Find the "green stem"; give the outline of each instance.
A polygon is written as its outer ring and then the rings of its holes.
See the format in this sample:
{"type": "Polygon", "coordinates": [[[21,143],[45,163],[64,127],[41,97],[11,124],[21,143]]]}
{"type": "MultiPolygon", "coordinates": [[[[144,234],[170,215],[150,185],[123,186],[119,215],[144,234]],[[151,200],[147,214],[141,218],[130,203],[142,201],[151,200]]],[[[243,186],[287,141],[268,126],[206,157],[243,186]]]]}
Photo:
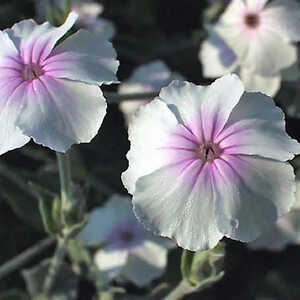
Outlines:
{"type": "Polygon", "coordinates": [[[55,240],[55,238],[51,237],[40,241],[35,245],[29,248],[22,253],[0,266],[0,279],[2,279],[13,272],[18,269],[45,250],[47,248],[53,244],[55,240]]]}
{"type": "Polygon", "coordinates": [[[48,273],[45,279],[44,284],[43,291],[45,295],[49,295],[51,292],[55,284],[58,275],[64,260],[66,249],[65,250],[66,239],[60,238],[58,238],[57,248],[56,249],[48,270],[48,273]]]}
{"type": "MultiPolygon", "coordinates": [[[[58,165],[61,193],[61,210],[63,221],[65,217],[64,213],[69,211],[72,206],[71,188],[72,182],[71,177],[71,173],[70,158],[68,154],[64,154],[56,152],[58,165]]],[[[66,250],[66,244],[68,239],[67,235],[62,237],[57,237],[57,245],[56,250],[49,267],[47,276],[46,277],[44,283],[43,291],[45,295],[49,295],[55,283],[58,274],[64,261],[66,250]]]]}
{"type": "Polygon", "coordinates": [[[189,283],[187,281],[183,280],[182,280],[175,289],[170,292],[164,299],[165,300],[179,300],[183,298],[185,296],[191,293],[191,287],[189,283]]]}
{"type": "Polygon", "coordinates": [[[70,158],[68,153],[64,154],[57,152],[56,151],[58,165],[60,182],[61,189],[61,193],[62,211],[68,210],[72,203],[69,203],[73,200],[70,198],[71,192],[71,186],[72,184],[71,173],[70,158]]]}

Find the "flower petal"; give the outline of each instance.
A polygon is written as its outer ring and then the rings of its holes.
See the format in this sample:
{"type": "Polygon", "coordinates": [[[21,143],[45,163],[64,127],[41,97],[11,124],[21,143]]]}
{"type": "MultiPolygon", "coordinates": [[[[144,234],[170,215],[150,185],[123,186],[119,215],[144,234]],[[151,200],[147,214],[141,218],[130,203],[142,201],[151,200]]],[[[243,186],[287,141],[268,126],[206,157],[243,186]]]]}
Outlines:
{"type": "Polygon", "coordinates": [[[18,48],[20,49],[21,55],[25,64],[34,63],[39,63],[47,58],[59,39],[63,37],[66,33],[75,23],[78,15],[74,13],[70,13],[67,19],[64,24],[59,27],[53,27],[50,23],[46,22],[41,25],[37,25],[33,20],[28,20],[22,21],[18,23],[13,26],[11,31],[8,32],[18,48]]]}
{"type": "Polygon", "coordinates": [[[136,185],[136,190],[133,199],[134,210],[138,218],[144,225],[148,229],[164,237],[174,238],[180,247],[194,251],[199,250],[203,250],[214,247],[223,236],[217,228],[214,215],[214,201],[212,188],[210,179],[211,177],[209,164],[205,164],[199,160],[195,160],[188,163],[184,162],[164,167],[146,176],[140,178],[136,185]]]}
{"type": "Polygon", "coordinates": [[[128,258],[128,251],[124,250],[110,250],[102,249],[98,251],[97,251],[94,258],[95,262],[95,263],[104,276],[108,277],[110,279],[114,278],[120,274],[122,270],[122,268],[126,265],[128,258]]]}
{"type": "Polygon", "coordinates": [[[131,142],[131,148],[127,155],[127,157],[130,163],[128,169],[122,175],[122,180],[124,185],[131,194],[133,194],[135,190],[135,184],[138,178],[150,173],[164,165],[169,160],[168,153],[160,150],[160,148],[168,145],[170,133],[173,132],[178,124],[178,122],[172,112],[168,108],[166,104],[158,99],[155,99],[150,103],[140,108],[138,117],[134,115],[129,126],[129,139],[131,142]]]}
{"type": "Polygon", "coordinates": [[[255,10],[257,11],[262,9],[268,1],[269,0],[246,0],[247,7],[251,10],[255,10]]]}
{"type": "Polygon", "coordinates": [[[214,190],[216,201],[216,216],[219,230],[228,237],[247,242],[256,239],[259,235],[268,230],[276,222],[279,217],[288,212],[295,200],[295,176],[292,168],[289,164],[257,157],[253,156],[232,156],[230,155],[214,161],[214,190]]]}
{"type": "Polygon", "coordinates": [[[11,39],[10,40],[9,32],[7,31],[0,31],[0,42],[2,46],[1,45],[0,53],[1,57],[0,62],[1,64],[3,59],[5,57],[13,57],[18,56],[18,51],[15,45],[11,39]]]}
{"type": "Polygon", "coordinates": [[[83,30],[80,30],[55,48],[51,55],[43,64],[43,68],[49,76],[52,76],[58,78],[64,78],[81,81],[87,83],[100,85],[104,83],[106,84],[117,83],[116,73],[119,65],[119,63],[116,59],[116,53],[111,43],[101,39],[101,35],[83,30]]]}
{"type": "MultiPolygon", "coordinates": [[[[231,24],[229,25],[235,24],[240,21],[241,12],[245,10],[246,6],[245,1],[243,0],[233,0],[235,1],[231,1],[222,15],[221,14],[220,20],[223,24],[224,21],[224,24],[231,24]]],[[[255,0],[256,2],[261,0],[255,0]]],[[[262,0],[264,1],[266,0],[262,0]]]]}
{"type": "Polygon", "coordinates": [[[277,75],[281,70],[290,66],[296,62],[297,58],[297,51],[295,46],[287,43],[277,34],[269,30],[262,30],[258,32],[255,38],[250,38],[241,30],[236,26],[227,26],[221,23],[216,28],[217,32],[233,50],[238,57],[241,65],[256,73],[265,76],[270,76],[277,75]]]}
{"type": "Polygon", "coordinates": [[[242,80],[245,85],[245,89],[249,92],[261,92],[266,94],[272,97],[273,96],[279,91],[281,83],[281,76],[279,75],[277,76],[267,77],[256,74],[250,71],[246,68],[241,68],[240,75],[242,80]]]}
{"type": "Polygon", "coordinates": [[[186,82],[174,81],[167,87],[161,90],[159,97],[169,105],[170,109],[174,112],[181,123],[188,127],[199,140],[209,140],[221,131],[228,119],[232,110],[238,102],[244,91],[243,85],[239,78],[235,74],[231,75],[227,75],[215,81],[208,87],[201,86],[197,86],[191,83],[186,82]]]}
{"type": "Polygon", "coordinates": [[[211,30],[209,30],[209,38],[203,42],[199,54],[199,58],[202,64],[204,77],[216,78],[229,73],[236,69],[238,63],[237,58],[235,54],[218,35],[211,30]]]}
{"type": "Polygon", "coordinates": [[[161,276],[166,268],[167,262],[167,249],[157,244],[150,241],[146,241],[143,245],[131,251],[126,266],[123,268],[122,273],[124,276],[140,287],[148,285],[154,279],[161,276]]]}
{"type": "Polygon", "coordinates": [[[295,154],[300,154],[300,146],[298,142],[290,138],[285,131],[284,113],[274,104],[272,99],[265,95],[258,93],[246,93],[235,108],[232,113],[224,129],[217,138],[216,141],[224,151],[227,154],[238,154],[257,155],[268,158],[284,161],[292,159],[295,154]]]}
{"type": "Polygon", "coordinates": [[[300,5],[296,1],[274,0],[268,5],[263,13],[264,22],[264,26],[270,30],[281,36],[281,38],[288,42],[296,42],[300,40],[300,34],[299,30],[300,26],[300,15],[299,13],[300,9],[300,5]]]}
{"type": "Polygon", "coordinates": [[[20,114],[22,102],[26,89],[26,83],[22,83],[22,79],[15,79],[17,80],[6,82],[1,84],[0,89],[0,97],[2,101],[0,101],[0,141],[1,139],[0,148],[0,154],[4,154],[8,151],[21,147],[29,142],[30,138],[23,134],[20,130],[16,125],[16,120],[20,114]]]}
{"type": "Polygon", "coordinates": [[[150,63],[141,66],[137,68],[130,78],[128,82],[133,83],[138,83],[148,85],[152,87],[154,89],[158,89],[167,84],[168,84],[172,73],[164,62],[160,60],[155,60],[150,63]]]}
{"type": "Polygon", "coordinates": [[[87,85],[83,83],[70,81],[61,79],[54,79],[48,76],[43,75],[30,83],[23,101],[22,111],[17,121],[18,126],[24,134],[33,138],[36,143],[41,144],[59,152],[66,152],[72,144],[78,143],[89,142],[97,134],[106,113],[106,103],[99,87],[87,85]]]}

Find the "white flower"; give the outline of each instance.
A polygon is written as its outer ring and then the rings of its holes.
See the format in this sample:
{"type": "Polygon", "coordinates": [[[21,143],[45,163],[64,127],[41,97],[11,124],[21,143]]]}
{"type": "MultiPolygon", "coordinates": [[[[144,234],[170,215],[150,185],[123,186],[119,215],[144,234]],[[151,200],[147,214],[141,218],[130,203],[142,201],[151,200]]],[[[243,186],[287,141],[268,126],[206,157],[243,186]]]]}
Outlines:
{"type": "Polygon", "coordinates": [[[99,85],[117,82],[116,74],[119,63],[116,59],[116,54],[111,44],[107,41],[99,38],[98,34],[80,30],[57,45],[58,41],[65,36],[77,19],[76,13],[71,13],[64,24],[59,27],[54,27],[47,22],[39,25],[32,20],[24,20],[16,24],[11,28],[0,32],[1,47],[0,54],[0,97],[1,101],[0,110],[0,154],[24,145],[32,138],[36,143],[41,144],[59,152],[65,152],[75,143],[89,142],[97,134],[106,113],[106,102],[100,89],[99,85]]]}
{"type": "MultiPolygon", "coordinates": [[[[281,75],[271,76],[263,76],[252,72],[248,69],[239,65],[239,61],[233,50],[228,47],[225,42],[214,30],[214,29],[207,26],[209,34],[208,39],[202,43],[199,54],[199,58],[202,64],[204,77],[215,78],[234,72],[239,75],[245,86],[245,89],[250,92],[255,92],[259,91],[273,97],[279,90],[281,82],[281,75]]],[[[297,74],[300,74],[299,70],[297,74]]]]}
{"type": "Polygon", "coordinates": [[[97,251],[95,255],[95,262],[98,267],[109,279],[121,275],[130,280],[139,286],[144,286],[150,283],[153,279],[161,276],[165,269],[167,262],[167,257],[168,249],[171,245],[170,241],[153,236],[147,232],[143,228],[136,219],[133,213],[131,203],[129,197],[118,195],[114,195],[108,200],[104,206],[94,209],[90,214],[89,222],[80,234],[79,237],[85,245],[90,246],[105,243],[106,247],[97,251]]]}
{"type": "MultiPolygon", "coordinates": [[[[123,94],[152,92],[160,90],[163,87],[168,85],[172,80],[177,79],[184,79],[181,75],[177,73],[171,72],[167,66],[162,60],[156,60],[151,62],[144,65],[139,66],[133,73],[130,78],[119,86],[119,93],[123,94]]],[[[148,103],[151,99],[144,99],[137,101],[122,101],[120,104],[120,109],[124,114],[127,124],[135,112],[140,106],[140,105],[148,103]]]]}
{"type": "Polygon", "coordinates": [[[259,93],[244,93],[243,83],[234,75],[226,75],[209,86],[199,86],[186,82],[175,81],[161,91],[159,97],[142,107],[133,118],[129,128],[129,137],[131,147],[127,155],[130,167],[122,175],[123,183],[133,198],[134,211],[141,222],[149,229],[163,236],[174,238],[181,247],[192,250],[202,250],[214,247],[224,235],[237,240],[250,241],[255,239],[274,224],[278,218],[289,210],[295,198],[295,185],[293,168],[285,161],[293,158],[295,153],[300,153],[300,145],[286,134],[284,126],[284,116],[281,110],[275,106],[271,98],[259,93]]]}
{"type": "Polygon", "coordinates": [[[199,58],[202,64],[204,77],[216,78],[232,72],[239,74],[245,86],[245,89],[250,92],[254,92],[259,91],[265,93],[270,96],[275,96],[279,89],[280,89],[281,81],[295,81],[299,79],[300,75],[300,71],[296,63],[286,69],[281,70],[281,74],[270,76],[261,75],[252,71],[246,67],[242,66],[237,56],[234,52],[218,34],[213,27],[207,26],[207,28],[209,35],[207,40],[202,43],[199,53],[199,58]]]}
{"type": "Polygon", "coordinates": [[[297,61],[297,54],[296,47],[290,43],[300,41],[300,8],[299,4],[292,0],[275,0],[269,3],[267,0],[233,0],[222,15],[214,28],[219,35],[233,51],[236,55],[241,66],[247,68],[249,71],[262,76],[276,76],[283,69],[291,66],[297,61]]]}

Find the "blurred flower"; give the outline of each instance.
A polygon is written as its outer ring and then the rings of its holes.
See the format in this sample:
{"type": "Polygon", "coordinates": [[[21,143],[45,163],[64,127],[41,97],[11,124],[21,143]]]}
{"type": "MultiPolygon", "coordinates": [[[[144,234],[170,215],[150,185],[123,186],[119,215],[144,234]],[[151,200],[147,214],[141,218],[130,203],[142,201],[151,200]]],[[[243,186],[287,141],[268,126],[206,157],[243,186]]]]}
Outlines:
{"type": "Polygon", "coordinates": [[[281,217],[273,228],[266,233],[265,233],[256,240],[248,244],[249,248],[256,250],[263,249],[274,251],[280,251],[290,244],[300,244],[300,182],[299,179],[296,183],[296,203],[294,204],[291,212],[281,217]]]}
{"type": "Polygon", "coordinates": [[[80,234],[79,238],[86,246],[95,246],[102,243],[107,245],[95,253],[95,263],[104,274],[109,278],[113,278],[119,275],[122,275],[139,286],[143,286],[148,284],[155,278],[160,277],[163,273],[167,264],[167,256],[168,248],[172,246],[171,241],[154,236],[145,230],[136,219],[133,213],[130,198],[119,195],[114,195],[108,200],[104,206],[94,209],[90,214],[89,222],[80,234]]]}
{"type": "Polygon", "coordinates": [[[217,33],[233,51],[237,57],[239,65],[246,68],[249,72],[265,76],[276,76],[283,69],[291,66],[297,61],[297,54],[296,47],[290,43],[300,41],[300,5],[294,1],[277,0],[267,3],[267,0],[233,0],[222,15],[214,28],[217,33]]]}
{"type": "MultiPolygon", "coordinates": [[[[279,53],[277,48],[272,49],[272,44],[264,44],[265,35],[275,35],[270,30],[269,26],[275,22],[272,18],[276,15],[280,14],[281,18],[278,17],[280,22],[291,22],[285,26],[290,26],[292,31],[293,26],[300,26],[300,12],[299,7],[295,5],[295,9],[298,9],[298,16],[293,12],[290,11],[290,6],[285,7],[283,2],[274,1],[272,5],[266,7],[264,12],[262,7],[257,4],[257,6],[246,5],[234,0],[225,15],[216,26],[207,26],[209,35],[207,40],[202,43],[199,54],[199,58],[202,63],[204,76],[212,78],[220,77],[229,73],[234,72],[240,75],[247,91],[260,91],[265,93],[270,96],[274,96],[278,91],[281,84],[281,80],[288,81],[297,81],[300,77],[300,72],[296,63],[296,47],[287,42],[285,47],[291,51],[293,55],[293,61],[285,66],[281,67],[275,72],[270,69],[274,66],[273,62],[266,63],[263,73],[246,63],[248,59],[245,55],[251,55],[252,51],[258,51],[252,59],[264,59],[260,56],[266,56],[266,62],[271,58],[269,52],[273,55],[278,55],[270,59],[276,58],[280,63],[282,53],[279,53]],[[241,58],[238,54],[240,50],[235,46],[231,45],[226,38],[226,33],[234,34],[230,30],[236,34],[245,35],[239,43],[248,43],[249,50],[241,58]],[[246,25],[240,24],[250,15],[256,13],[261,23],[255,27],[248,29],[246,25]],[[287,20],[290,13],[291,21],[287,20]],[[241,31],[235,32],[239,27],[241,31]],[[233,19],[228,19],[230,15],[233,19]]],[[[280,41],[280,35],[276,38],[280,41]]],[[[294,35],[300,38],[300,35],[294,35]]]]}
{"type": "Polygon", "coordinates": [[[75,143],[88,142],[96,135],[106,113],[106,102],[98,86],[104,83],[109,84],[118,81],[115,75],[119,62],[115,59],[116,54],[111,44],[103,40],[99,40],[97,34],[92,34],[86,31],[79,31],[57,46],[57,42],[68,32],[75,22],[77,17],[76,13],[71,13],[64,24],[59,27],[53,27],[47,22],[39,26],[32,20],[25,20],[15,24],[12,28],[0,32],[1,43],[0,58],[0,96],[2,100],[0,108],[0,135],[1,139],[0,150],[1,154],[24,145],[32,138],[37,143],[48,147],[56,151],[65,152],[75,143]]]}
{"type": "Polygon", "coordinates": [[[261,76],[250,71],[246,68],[239,65],[238,59],[234,52],[226,44],[213,29],[207,26],[209,33],[208,39],[202,43],[199,54],[199,58],[202,64],[204,76],[210,78],[217,78],[232,72],[239,74],[244,84],[247,91],[252,92],[260,91],[270,96],[274,96],[278,91],[280,87],[281,79],[281,75],[273,76],[261,76]]]}
{"type": "Polygon", "coordinates": [[[123,183],[133,198],[134,211],[139,219],[147,228],[167,237],[174,238],[181,247],[192,250],[202,250],[214,247],[223,236],[243,241],[254,240],[276,222],[278,218],[289,210],[295,198],[295,185],[293,168],[284,161],[294,158],[294,153],[300,153],[300,145],[286,134],[284,126],[284,115],[269,97],[259,93],[244,93],[242,82],[234,75],[226,75],[208,87],[198,86],[191,83],[175,81],[161,91],[159,97],[141,108],[134,117],[129,127],[129,137],[131,147],[127,155],[130,167],[122,175],[123,183]]]}
{"type": "MultiPolygon", "coordinates": [[[[155,60],[147,64],[142,65],[135,70],[130,78],[119,86],[119,93],[123,94],[138,93],[144,93],[158,91],[163,87],[168,85],[172,80],[177,79],[184,79],[181,75],[175,72],[171,72],[167,66],[163,61],[159,60],[155,60]]],[[[120,104],[120,110],[124,113],[127,124],[132,116],[139,107],[143,104],[150,102],[150,99],[143,99],[145,100],[133,101],[122,101],[120,104]]]]}
{"type": "MultiPolygon", "coordinates": [[[[104,9],[102,4],[93,1],[85,0],[69,0],[71,4],[70,9],[78,14],[78,19],[76,25],[80,28],[84,28],[96,33],[101,34],[101,38],[106,39],[112,39],[115,33],[115,28],[114,24],[110,21],[103,18],[97,17],[102,13],[104,9]]],[[[43,21],[47,20],[48,11],[54,6],[58,9],[64,12],[66,8],[66,0],[36,0],[36,9],[37,19],[43,21]]]]}

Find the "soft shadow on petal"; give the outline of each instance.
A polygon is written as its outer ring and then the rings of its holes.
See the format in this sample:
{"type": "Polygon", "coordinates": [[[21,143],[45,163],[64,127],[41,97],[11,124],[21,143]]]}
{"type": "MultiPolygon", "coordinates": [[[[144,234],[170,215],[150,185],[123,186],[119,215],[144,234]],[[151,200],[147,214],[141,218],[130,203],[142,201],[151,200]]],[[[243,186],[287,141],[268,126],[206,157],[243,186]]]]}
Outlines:
{"type": "Polygon", "coordinates": [[[122,269],[126,264],[128,259],[128,254],[129,254],[127,250],[108,250],[102,249],[98,251],[97,251],[94,258],[95,262],[95,263],[99,269],[102,273],[104,275],[110,279],[111,279],[117,276],[121,273],[122,269]]]}
{"type": "Polygon", "coordinates": [[[247,69],[245,68],[241,68],[240,75],[243,82],[245,86],[246,91],[251,92],[261,92],[266,94],[271,97],[275,95],[279,91],[281,83],[281,75],[269,77],[262,76],[258,74],[253,73],[247,69]]]}
{"type": "Polygon", "coordinates": [[[168,166],[161,169],[139,179],[136,185],[136,190],[133,199],[134,210],[139,220],[144,224],[147,229],[157,233],[159,235],[175,239],[179,246],[194,251],[199,250],[203,250],[214,247],[223,236],[217,228],[215,221],[214,195],[212,191],[210,169],[209,164],[203,164],[200,160],[196,160],[188,164],[184,162],[179,164],[168,166]]]}
{"type": "Polygon", "coordinates": [[[119,65],[119,63],[116,59],[116,53],[111,43],[101,39],[101,35],[83,30],[80,30],[74,34],[54,49],[53,53],[51,55],[43,64],[44,69],[49,76],[60,78],[64,78],[81,81],[87,83],[100,85],[104,83],[106,84],[117,83],[116,73],[119,65]]]}
{"type": "Polygon", "coordinates": [[[205,77],[216,78],[229,73],[233,71],[237,68],[238,62],[237,58],[235,54],[217,34],[212,31],[214,30],[209,30],[209,38],[201,44],[201,48],[199,54],[199,58],[202,64],[203,68],[203,73],[205,77]]]}
{"type": "Polygon", "coordinates": [[[167,264],[167,249],[157,244],[150,241],[146,241],[143,245],[135,249],[130,252],[126,266],[123,269],[121,273],[127,278],[136,284],[136,285],[141,287],[149,284],[154,279],[161,276],[164,272],[167,264]]]}
{"type": "Polygon", "coordinates": [[[280,108],[276,107],[273,100],[269,97],[260,93],[246,93],[233,111],[225,127],[216,140],[220,145],[226,154],[238,154],[257,155],[268,158],[284,161],[292,159],[294,155],[300,153],[300,146],[298,142],[289,137],[285,130],[284,115],[280,108]]]}
{"type": "Polygon", "coordinates": [[[160,99],[167,103],[169,107],[173,112],[176,116],[179,122],[183,124],[188,124],[192,118],[192,120],[198,118],[201,104],[204,100],[204,96],[207,88],[203,86],[198,86],[192,83],[185,81],[174,80],[168,86],[161,89],[159,96],[160,99]]]}
{"type": "Polygon", "coordinates": [[[98,87],[76,82],[60,79],[54,79],[48,76],[42,76],[32,82],[31,87],[27,91],[27,95],[24,97],[22,111],[17,121],[18,126],[24,134],[33,138],[36,143],[41,144],[59,152],[65,152],[70,148],[72,144],[88,142],[96,135],[101,125],[106,112],[106,102],[101,91],[98,87]]]}
{"type": "Polygon", "coordinates": [[[271,160],[259,158],[254,156],[246,156],[224,156],[214,162],[214,192],[216,199],[216,216],[219,230],[225,235],[231,238],[247,242],[252,241],[275,224],[279,217],[288,212],[295,200],[295,176],[292,168],[289,164],[271,160]]]}

